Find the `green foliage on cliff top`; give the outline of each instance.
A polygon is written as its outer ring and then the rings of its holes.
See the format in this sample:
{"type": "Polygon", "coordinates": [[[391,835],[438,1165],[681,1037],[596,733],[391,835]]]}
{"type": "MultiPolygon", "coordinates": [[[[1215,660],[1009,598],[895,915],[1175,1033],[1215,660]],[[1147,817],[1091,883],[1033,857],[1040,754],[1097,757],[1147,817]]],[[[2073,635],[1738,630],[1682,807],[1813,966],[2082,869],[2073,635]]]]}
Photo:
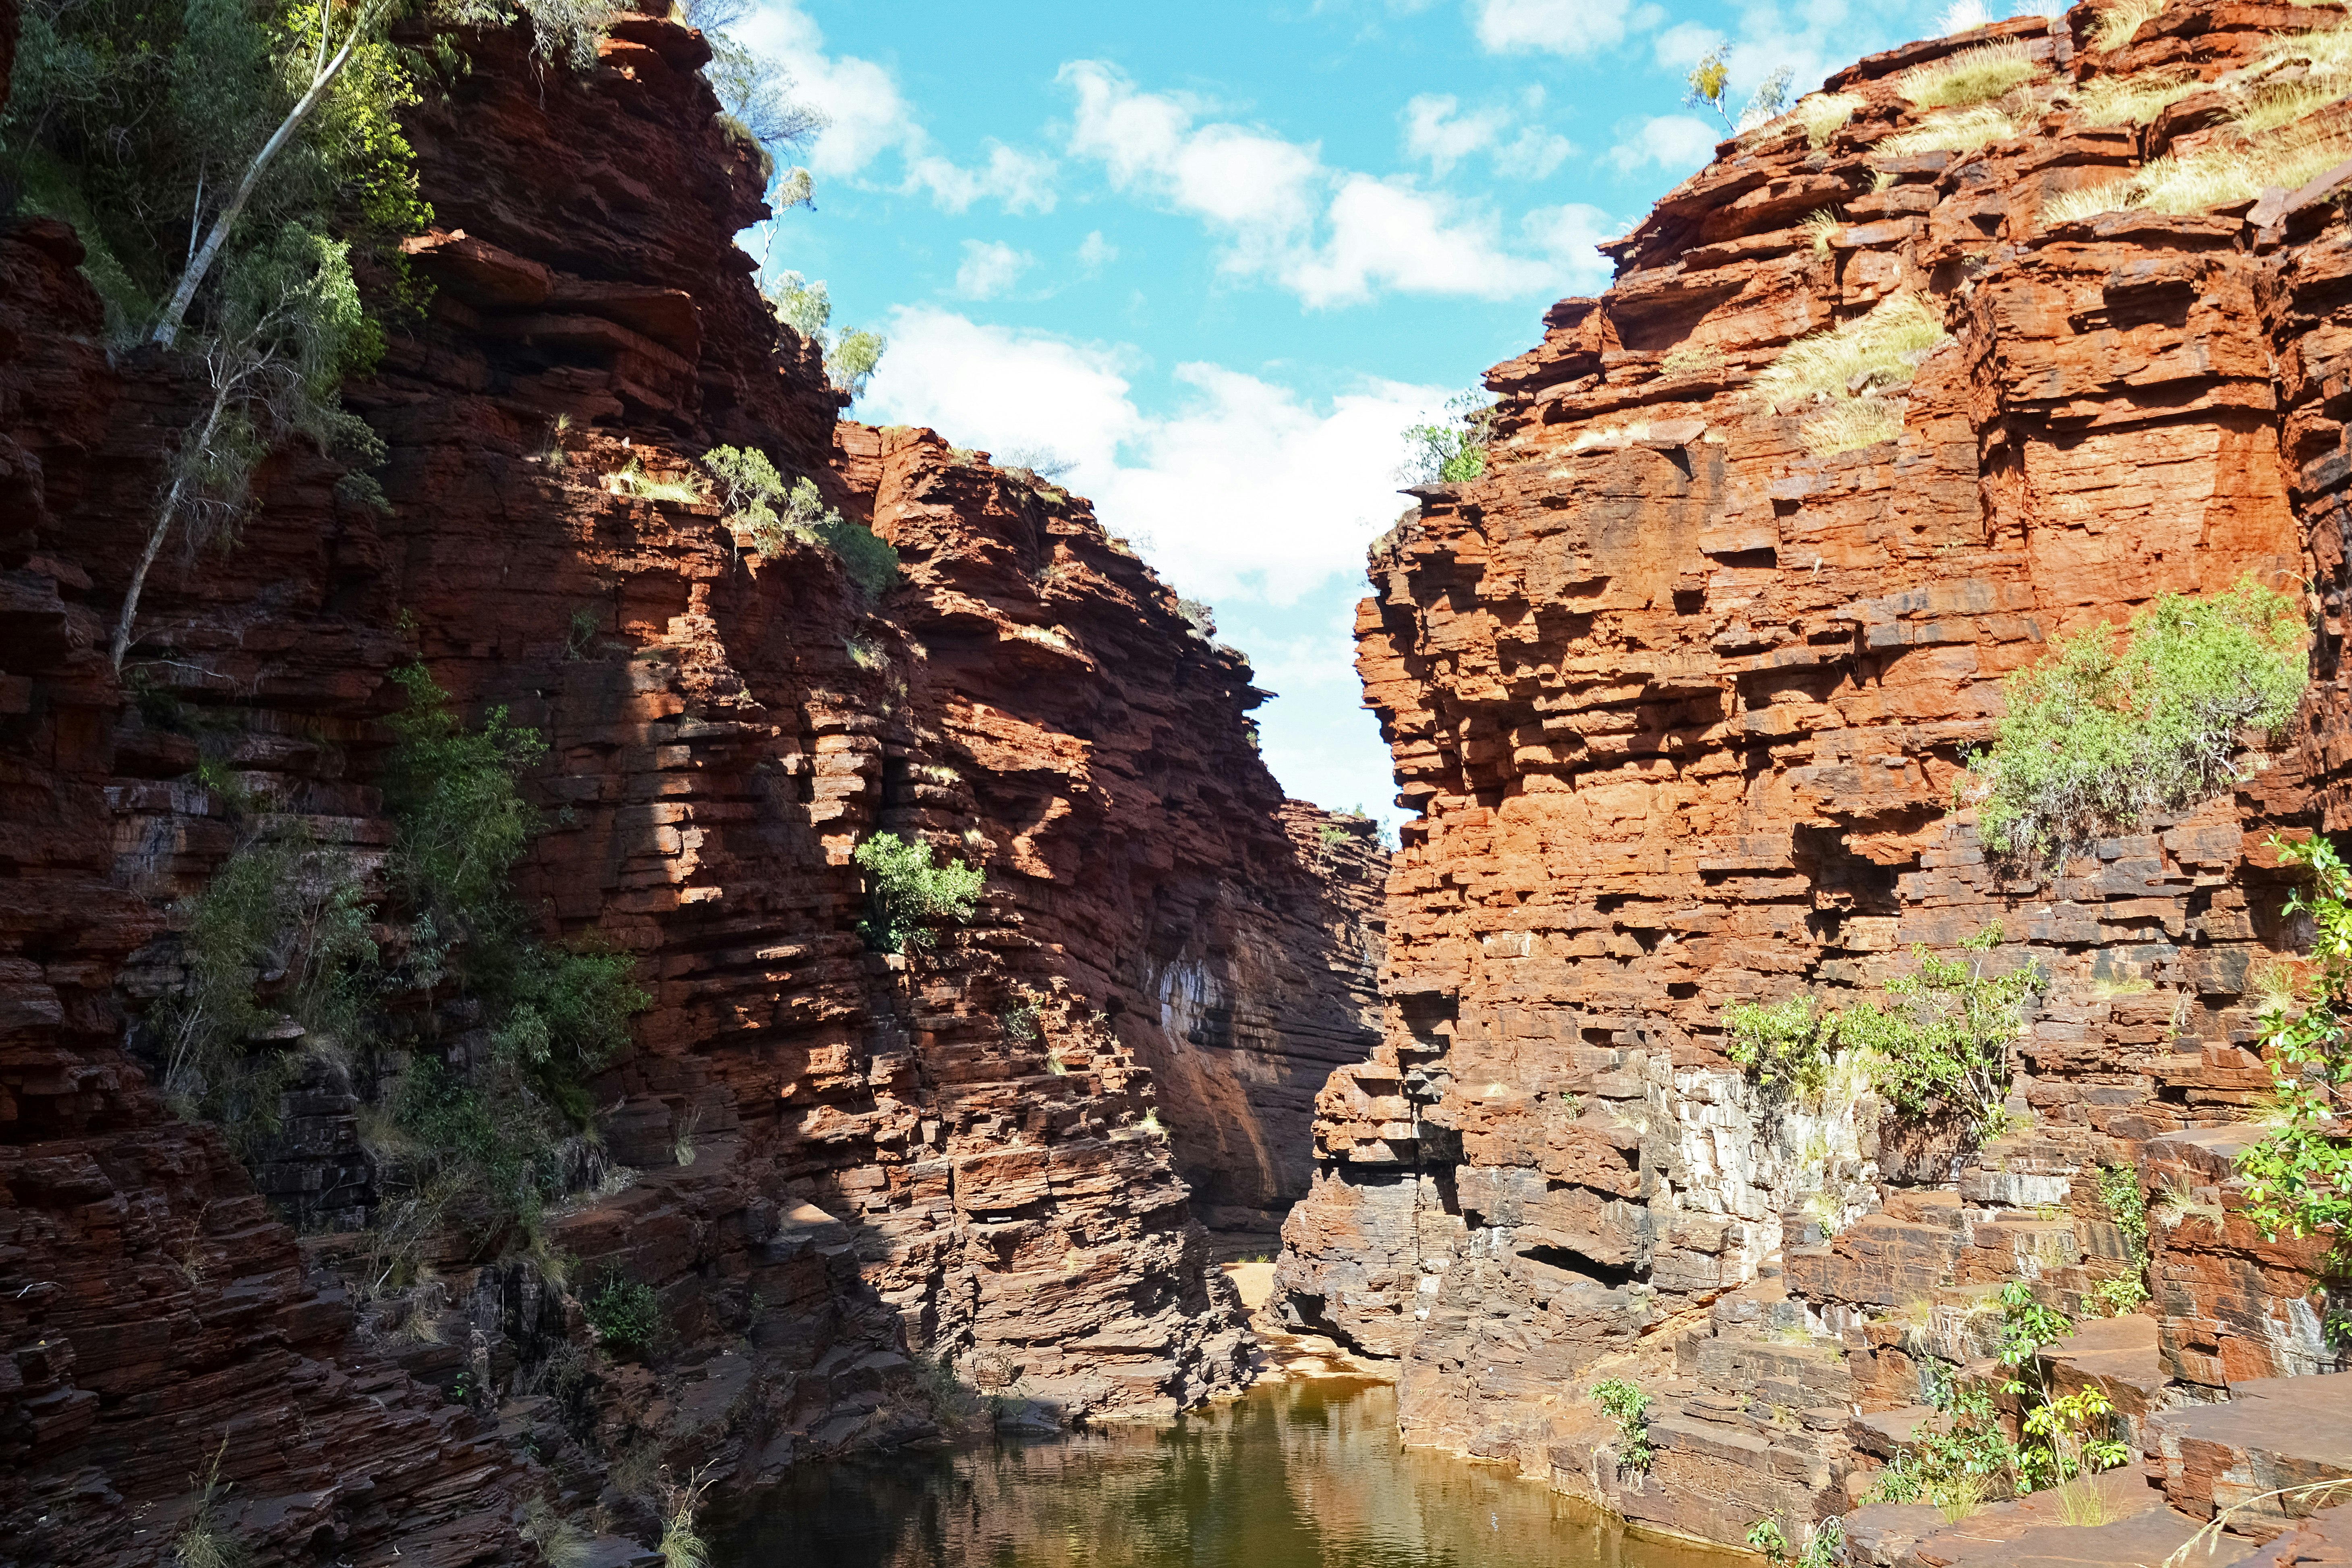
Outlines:
{"type": "Polygon", "coordinates": [[[2132,617],[2121,635],[2103,625],[2056,640],[2045,659],[2002,682],[2007,710],[1990,748],[1969,755],[1969,765],[1987,782],[1979,824],[1984,842],[1996,852],[2034,865],[2062,857],[2101,835],[2126,829],[2155,813],[2183,810],[2235,783],[2242,731],[2274,734],[2291,719],[2307,680],[2305,626],[2297,599],[2247,581],[2207,600],[2168,595],[2132,617]]]}

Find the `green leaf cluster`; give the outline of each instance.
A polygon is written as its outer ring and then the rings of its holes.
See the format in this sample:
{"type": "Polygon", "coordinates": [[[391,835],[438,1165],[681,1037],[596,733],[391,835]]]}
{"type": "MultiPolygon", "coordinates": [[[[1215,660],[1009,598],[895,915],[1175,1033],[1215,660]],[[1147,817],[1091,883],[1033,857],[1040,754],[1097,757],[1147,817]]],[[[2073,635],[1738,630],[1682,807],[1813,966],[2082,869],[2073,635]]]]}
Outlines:
{"type": "Polygon", "coordinates": [[[2185,809],[2234,784],[2241,731],[2275,733],[2291,719],[2308,679],[2305,626],[2297,600],[2244,579],[2228,593],[2203,600],[2168,594],[2132,618],[2121,636],[2104,625],[2057,640],[2045,659],[2002,682],[2006,709],[1990,749],[1970,754],[1968,764],[1990,783],[1979,816],[1982,838],[1995,852],[2030,863],[2044,863],[2155,814],[2185,809]]]}
{"type": "Polygon", "coordinates": [[[1411,426],[1402,433],[1408,452],[1396,476],[1402,482],[1416,485],[1460,483],[1477,479],[1485,473],[1496,410],[1493,399],[1475,390],[1453,396],[1445,405],[1446,420],[1411,426]]]}
{"type": "Polygon", "coordinates": [[[986,876],[979,866],[936,865],[930,846],[920,840],[909,841],[891,833],[877,833],[857,847],[853,858],[868,874],[867,917],[858,927],[868,946],[879,952],[902,952],[908,947],[931,945],[934,927],[943,922],[967,922],[974,912],[986,876]]]}
{"type": "Polygon", "coordinates": [[[1589,1392],[1592,1400],[1618,1426],[1620,1435],[1617,1448],[1618,1460],[1627,1468],[1646,1472],[1654,1460],[1654,1450],[1648,1439],[1646,1414],[1650,1397],[1635,1384],[1623,1379],[1608,1379],[1592,1385],[1589,1392]]]}
{"type": "MultiPolygon", "coordinates": [[[[120,341],[136,337],[170,291],[188,257],[192,219],[208,221],[307,85],[321,23],[320,5],[294,0],[191,0],[159,6],[143,0],[26,0],[12,96],[0,126],[0,179],[18,184],[25,204],[74,223],[90,255],[86,269],[108,303],[110,333],[120,341]]],[[[362,45],[294,142],[279,154],[244,214],[231,256],[273,244],[288,224],[361,247],[399,274],[398,239],[429,222],[399,116],[420,99],[413,59],[400,47],[381,38],[362,45]]]]}
{"type": "Polygon", "coordinates": [[[1963,942],[1964,959],[1940,959],[1923,944],[1915,945],[1916,971],[1886,982],[1885,1002],[1863,1000],[1842,1011],[1819,1009],[1813,998],[1801,994],[1774,1004],[1734,1004],[1724,1009],[1727,1055],[1768,1089],[1810,1096],[1822,1090],[1839,1049],[1858,1051],[1873,1087],[1905,1118],[1920,1119],[1944,1104],[1964,1109],[1981,1133],[2000,1127],[2011,1073],[2009,1047],[2021,1026],[2027,1007],[2048,984],[2039,967],[2029,963],[1999,973],[1987,973],[1987,959],[2000,942],[1997,928],[1963,942]]]}
{"type": "Polygon", "coordinates": [[[820,349],[831,384],[854,398],[862,395],[887,345],[884,335],[868,328],[836,330],[830,327],[832,305],[824,280],[807,281],[796,271],[786,271],[766,289],[766,296],[778,321],[820,349]]]}
{"type": "Polygon", "coordinates": [[[2291,895],[2283,912],[2307,916],[2313,927],[2312,970],[2297,1005],[2282,1004],[2263,1013],[2261,1042],[2273,1063],[2273,1132],[2239,1156],[2238,1170],[2248,1181],[2246,1215],[2267,1237],[2336,1233],[2339,1258],[2352,1227],[2352,1130],[2338,1108],[2342,1086],[2352,1081],[2352,870],[2330,840],[2315,836],[2299,841],[2270,840],[2282,863],[2303,868],[2308,879],[2291,895]]]}
{"type": "Polygon", "coordinates": [[[790,542],[814,542],[830,551],[841,563],[845,573],[869,598],[881,598],[898,581],[898,560],[896,549],[866,527],[844,518],[838,510],[825,506],[814,482],[804,475],[788,488],[770,459],[757,449],[721,446],[703,455],[702,465],[719,484],[725,521],[757,549],[772,553],[790,542]]]}
{"type": "Polygon", "coordinates": [[[660,1328],[658,1298],[651,1287],[614,1273],[606,1279],[600,1289],[583,1301],[583,1310],[603,1345],[614,1352],[623,1353],[643,1351],[651,1345],[660,1328]]]}
{"type": "Polygon", "coordinates": [[[1895,1503],[1927,1503],[1950,1510],[1969,1508],[2014,1473],[2018,1452],[2002,1429],[1990,1394],[1977,1385],[1960,1385],[1947,1370],[1929,1364],[1927,1401],[1937,1415],[1918,1426],[1912,1438],[1882,1472],[1870,1500],[1895,1503]]]}

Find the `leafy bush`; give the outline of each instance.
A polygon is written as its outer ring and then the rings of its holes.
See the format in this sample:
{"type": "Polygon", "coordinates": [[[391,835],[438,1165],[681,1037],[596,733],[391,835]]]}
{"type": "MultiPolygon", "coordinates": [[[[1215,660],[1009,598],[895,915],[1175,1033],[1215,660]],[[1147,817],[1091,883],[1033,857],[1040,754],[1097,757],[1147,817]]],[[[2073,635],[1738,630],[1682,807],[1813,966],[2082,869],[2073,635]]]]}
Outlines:
{"type": "Polygon", "coordinates": [[[1916,1427],[1911,1440],[1885,1468],[1871,1495],[1871,1501],[1933,1504],[1953,1521],[1974,1511],[1992,1490],[2004,1490],[2017,1461],[2017,1450],[2005,1435],[1989,1393],[1973,1386],[1962,1387],[1947,1373],[1930,1363],[1927,1400],[1937,1415],[1916,1427]]]}
{"type": "Polygon", "coordinates": [[[1994,977],[1984,974],[1985,958],[1999,943],[1998,929],[1990,929],[1960,944],[1973,956],[1965,960],[1940,960],[1922,943],[1913,949],[1919,969],[1886,982],[1885,1005],[1865,999],[1844,1010],[1820,1013],[1811,996],[1793,996],[1775,1005],[1735,1004],[1725,1008],[1726,1052],[1760,1083],[1812,1096],[1825,1087],[1836,1048],[1858,1049],[1873,1087],[1905,1118],[1922,1118],[1940,1102],[1958,1105],[1983,1133],[2000,1128],[2010,1079],[2009,1046],[2019,1031],[2026,1005],[2047,984],[2039,968],[2030,963],[1994,977]]]}
{"type": "Polygon", "coordinates": [[[840,561],[845,574],[870,597],[879,598],[896,584],[898,568],[897,550],[863,525],[844,519],[837,510],[826,508],[814,481],[803,475],[787,489],[770,459],[756,450],[719,446],[705,455],[701,463],[720,482],[727,522],[763,552],[775,552],[790,541],[820,542],[840,561]]]}
{"type": "Polygon", "coordinates": [[[2031,58],[2022,44],[2007,40],[1973,48],[1909,69],[1899,79],[1897,88],[1902,96],[1921,110],[1969,106],[2000,97],[2042,72],[2042,68],[2031,58]]]}
{"type": "Polygon", "coordinates": [[[2334,1089],[2352,1079],[2352,1046],[2347,1043],[2347,1018],[2352,1018],[2352,870],[2330,841],[2315,836],[2298,842],[2270,840],[2282,863],[2305,868],[2311,879],[2290,897],[2284,913],[2307,915],[2313,923],[2315,969],[2305,989],[2301,1011],[2290,1011],[2291,1004],[2275,1005],[2261,1016],[2262,1043],[2273,1063],[2273,1133],[2239,1155],[2238,1168],[2249,1180],[2245,1215],[2268,1237],[2336,1232],[2339,1257],[2352,1230],[2352,1137],[2334,1106],[2334,1089]]]}
{"type": "Polygon", "coordinates": [[[1997,976],[1985,975],[1985,958],[1999,942],[1998,931],[1990,931],[1961,944],[1975,955],[1966,960],[1937,959],[1923,944],[1914,949],[1920,969],[1887,983],[1888,1005],[1882,1007],[1866,1001],[1845,1012],[1840,1021],[1841,1038],[1869,1050],[1872,1084],[1902,1116],[1921,1117],[1938,1100],[1960,1106],[1980,1131],[1990,1133],[2002,1125],[2011,1070],[2009,1047],[2020,1030],[2025,1006],[2046,987],[2046,976],[2031,962],[1997,976]]]}
{"type": "Polygon", "coordinates": [[[1766,1088],[1810,1096],[1820,1092],[1826,1083],[1830,1066],[1830,1045],[1835,1035],[1837,1014],[1816,1017],[1812,998],[1799,994],[1776,1004],[1736,1004],[1725,1008],[1724,1022],[1730,1037],[1725,1053],[1766,1088]]]}
{"type": "Polygon", "coordinates": [[[965,922],[973,915],[986,876],[981,868],[934,864],[931,847],[919,840],[910,842],[890,833],[877,833],[856,847],[853,858],[869,875],[868,914],[858,929],[869,946],[877,951],[901,952],[910,946],[929,946],[933,940],[931,927],[945,921],[965,922]]]}
{"type": "Polygon", "coordinates": [[[2102,625],[2058,640],[2043,661],[2004,680],[2006,710],[1990,749],[1969,754],[1968,765],[1989,781],[1979,821],[1984,842],[1997,853],[2032,863],[2061,857],[2096,837],[2128,826],[2157,812],[2182,810],[2227,787],[2240,776],[2232,760],[2242,729],[2276,732],[2293,714],[2307,679],[2303,620],[2295,599],[2245,580],[2225,595],[2201,600],[2168,595],[2131,618],[2119,644],[2113,628],[2102,625]]]}
{"type": "Polygon", "coordinates": [[[215,1122],[242,1156],[278,1129],[280,1097],[292,1078],[291,1041],[266,1037],[281,1016],[293,1017],[313,1039],[348,1044],[357,1026],[377,956],[362,889],[348,857],[315,847],[305,837],[250,839],[231,855],[200,893],[183,902],[187,982],[183,989],[160,1000],[147,1016],[162,1054],[161,1089],[179,1115],[215,1122]]]}
{"type": "Polygon", "coordinates": [[[1408,455],[1396,474],[1401,482],[1417,485],[1460,483],[1477,479],[1484,473],[1495,412],[1493,399],[1475,390],[1454,396],[1446,403],[1447,421],[1410,426],[1403,434],[1408,455]]]}
{"type": "Polygon", "coordinates": [[[1618,1426],[1620,1435],[1616,1448],[1620,1463],[1632,1469],[1647,1471],[1654,1456],[1648,1439],[1646,1416],[1649,1396],[1635,1384],[1622,1379],[1609,1379],[1594,1384],[1589,1392],[1593,1401],[1618,1426]]]}
{"type": "Polygon", "coordinates": [[[658,1299],[651,1287],[642,1282],[632,1281],[616,1273],[607,1277],[599,1291],[583,1301],[582,1309],[603,1345],[616,1352],[641,1352],[651,1345],[660,1328],[658,1299]]]}
{"type": "Polygon", "coordinates": [[[448,696],[422,664],[410,664],[392,673],[409,699],[405,708],[387,721],[394,740],[383,784],[387,805],[398,826],[392,862],[395,880],[416,909],[448,928],[462,931],[504,904],[507,878],[536,826],[535,816],[520,794],[516,776],[545,750],[536,730],[509,726],[505,708],[491,709],[479,730],[467,731],[447,707],[448,696]]]}

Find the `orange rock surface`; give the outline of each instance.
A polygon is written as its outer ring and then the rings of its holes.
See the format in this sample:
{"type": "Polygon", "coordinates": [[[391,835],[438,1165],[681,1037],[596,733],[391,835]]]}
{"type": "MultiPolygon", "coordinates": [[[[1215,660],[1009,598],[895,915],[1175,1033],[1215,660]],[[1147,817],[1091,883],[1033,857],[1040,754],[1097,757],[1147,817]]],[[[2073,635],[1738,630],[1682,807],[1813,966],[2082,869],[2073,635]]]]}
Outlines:
{"type": "MultiPolygon", "coordinates": [[[[1892,1447],[1870,1420],[1922,1418],[1928,1354],[1964,1365],[1988,1356],[1990,1295],[2017,1278],[2076,1319],[2128,1256],[2098,1188],[2103,1167],[2135,1169],[2144,1194],[2188,1162],[2217,1220],[2158,1231],[2145,1342],[2097,1350],[2151,1398],[2215,1397],[2232,1381],[2341,1368],[2318,1330],[2317,1244],[2262,1243],[2220,1147],[2270,1089],[2254,1042],[2249,970],[2290,947],[2272,828],[2342,825],[2347,689],[2337,675],[2346,450],[2335,372],[2346,323],[2337,174],[2194,216],[2129,211],[2049,222],[2051,198],[2227,139],[2230,81],[2278,31],[2337,26],[2332,10],[2174,0],[2119,47],[2099,51],[2092,6],[1910,45],[1839,73],[1852,112],[1815,138],[1792,116],[1737,137],[1620,241],[1610,290],[1551,309],[1542,344],[1487,374],[1501,402],[1484,477],[1436,488],[1371,552],[1358,663],[1412,811],[1388,886],[1387,1033],[1368,1064],[1335,1074],[1318,1100],[1316,1189],[1287,1222],[1278,1279],[1294,1315],[1398,1359],[1405,1436],[1501,1459],[1651,1523],[1729,1543],[1776,1512],[1793,1540],[1865,1494],[1892,1447]],[[2003,677],[2037,660],[2055,635],[2126,617],[2163,593],[2218,593],[2244,577],[2316,585],[2318,679],[2283,750],[2249,757],[2236,795],[2102,842],[2039,879],[1989,862],[1966,799],[1965,753],[1990,740],[2003,677]],[[2019,1045],[2011,1129],[1980,1148],[1954,1127],[1906,1127],[1850,1092],[1812,1107],[1770,1099],[1725,1058],[1724,1005],[1810,992],[1841,1006],[1988,926],[2052,978],[2019,1045]],[[1820,457],[1802,439],[1816,405],[1771,406],[1757,382],[1801,337],[1849,322],[1899,294],[1923,302],[1941,341],[1834,394],[1874,393],[1898,433],[1820,457]],[[1884,140],[1927,122],[1903,96],[1905,72],[1998,41],[2035,63],[2011,134],[1971,151],[1894,153],[1884,140]],[[2205,82],[2147,125],[2091,123],[2092,88],[2153,70],[2205,82]],[[1652,1392],[1650,1473],[1620,1469],[1621,1436],[1582,1392],[1614,1374],[1652,1392]]],[[[2198,1506],[2195,1475],[2165,1482],[2177,1507],[2198,1506]]],[[[2157,1419],[2127,1418],[2157,1465],[2157,1419]]]]}

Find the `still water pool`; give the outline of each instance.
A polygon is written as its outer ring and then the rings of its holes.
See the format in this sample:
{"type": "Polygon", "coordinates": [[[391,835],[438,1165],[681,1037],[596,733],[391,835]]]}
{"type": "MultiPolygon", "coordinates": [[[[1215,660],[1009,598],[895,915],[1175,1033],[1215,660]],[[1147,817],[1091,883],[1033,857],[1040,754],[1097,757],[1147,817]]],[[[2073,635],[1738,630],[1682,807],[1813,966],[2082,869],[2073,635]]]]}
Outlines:
{"type": "Polygon", "coordinates": [[[1061,1438],[813,1465],[751,1501],[715,1541],[714,1568],[1725,1568],[1728,1555],[1631,1537],[1574,1503],[1499,1468],[1402,1446],[1395,1432],[1395,1391],[1383,1384],[1319,1381],[1275,1384],[1164,1427],[1109,1427],[1061,1438]]]}

